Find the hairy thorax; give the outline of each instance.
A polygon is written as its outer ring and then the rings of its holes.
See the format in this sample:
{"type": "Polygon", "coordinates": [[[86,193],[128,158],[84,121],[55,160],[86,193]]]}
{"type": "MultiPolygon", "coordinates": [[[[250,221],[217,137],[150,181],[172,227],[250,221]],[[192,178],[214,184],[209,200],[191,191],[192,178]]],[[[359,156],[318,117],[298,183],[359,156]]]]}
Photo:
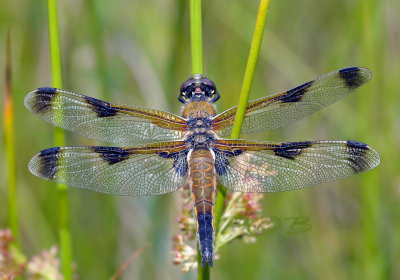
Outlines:
{"type": "Polygon", "coordinates": [[[194,102],[187,104],[183,111],[182,117],[187,118],[189,131],[185,134],[185,141],[188,146],[195,149],[204,148],[209,148],[213,146],[215,142],[216,138],[215,132],[213,132],[211,127],[212,123],[211,119],[216,113],[215,107],[211,104],[204,101],[194,102]]]}
{"type": "Polygon", "coordinates": [[[202,117],[212,117],[216,115],[216,110],[214,105],[209,103],[205,101],[201,101],[197,102],[193,102],[189,103],[184,107],[182,115],[183,117],[188,119],[202,117]]]}

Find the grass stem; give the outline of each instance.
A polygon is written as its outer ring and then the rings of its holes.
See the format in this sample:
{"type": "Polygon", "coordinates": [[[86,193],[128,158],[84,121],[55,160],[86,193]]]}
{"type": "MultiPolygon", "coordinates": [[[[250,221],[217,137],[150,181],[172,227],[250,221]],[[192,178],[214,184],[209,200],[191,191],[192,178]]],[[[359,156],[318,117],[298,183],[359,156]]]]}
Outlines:
{"type": "MultiPolygon", "coordinates": [[[[71,270],[72,256],[71,239],[69,227],[69,212],[67,191],[67,187],[61,184],[57,184],[59,201],[58,200],[59,208],[59,234],[60,242],[61,264],[63,275],[66,280],[72,279],[72,268],[71,270]]],[[[57,0],[48,0],[49,39],[51,62],[52,82],[52,86],[58,88],[62,88],[62,78],[61,55],[61,51],[59,35],[59,31],[57,7],[57,0]]],[[[65,141],[64,138],[65,138],[63,130],[59,128],[55,128],[54,135],[54,141],[56,146],[63,146],[65,141]]]]}
{"type": "MultiPolygon", "coordinates": [[[[203,74],[202,48],[202,19],[201,4],[202,4],[201,0],[190,0],[190,28],[191,48],[192,70],[192,75],[197,74],[203,74]]],[[[198,256],[198,280],[205,280],[210,278],[209,263],[204,268],[202,265],[202,257],[200,252],[200,248],[201,247],[197,246],[198,256]]]]}
{"type": "Polygon", "coordinates": [[[192,74],[202,74],[203,72],[202,44],[202,19],[201,4],[202,4],[201,0],[190,0],[190,19],[191,47],[192,69],[192,74]]]}
{"type": "Polygon", "coordinates": [[[5,82],[4,118],[5,151],[7,171],[8,199],[8,223],[12,232],[12,234],[15,240],[15,245],[19,248],[19,225],[18,212],[17,191],[17,187],[16,180],[17,182],[16,167],[15,145],[14,124],[14,115],[12,93],[11,64],[11,45],[10,32],[8,32],[6,50],[5,82]]]}
{"type": "MultiPolygon", "coordinates": [[[[263,35],[267,16],[267,13],[270,1],[268,0],[261,0],[260,3],[255,27],[246,68],[242,85],[241,93],[240,95],[231,137],[233,139],[239,138],[242,125],[248,101],[250,91],[260,50],[263,35]]],[[[216,232],[219,232],[219,224],[223,211],[226,194],[226,190],[221,184],[218,188],[218,193],[215,208],[215,224],[216,232]]]]}
{"type": "Polygon", "coordinates": [[[239,138],[242,125],[248,101],[250,91],[255,71],[256,66],[258,59],[265,26],[267,15],[267,13],[270,1],[268,0],[261,0],[260,2],[253,38],[251,43],[249,55],[245,72],[240,96],[232,131],[231,138],[235,139],[239,138]]]}

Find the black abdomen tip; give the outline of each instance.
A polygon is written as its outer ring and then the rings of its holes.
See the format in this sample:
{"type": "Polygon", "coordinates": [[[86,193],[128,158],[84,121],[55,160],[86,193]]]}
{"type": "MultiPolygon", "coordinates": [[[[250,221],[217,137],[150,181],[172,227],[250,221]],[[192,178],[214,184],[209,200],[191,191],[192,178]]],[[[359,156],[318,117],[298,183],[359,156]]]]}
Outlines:
{"type": "Polygon", "coordinates": [[[197,215],[198,227],[198,232],[199,240],[203,261],[202,263],[204,267],[208,261],[211,267],[213,266],[212,256],[213,254],[213,218],[211,213],[207,212],[203,213],[198,213],[197,215]]]}

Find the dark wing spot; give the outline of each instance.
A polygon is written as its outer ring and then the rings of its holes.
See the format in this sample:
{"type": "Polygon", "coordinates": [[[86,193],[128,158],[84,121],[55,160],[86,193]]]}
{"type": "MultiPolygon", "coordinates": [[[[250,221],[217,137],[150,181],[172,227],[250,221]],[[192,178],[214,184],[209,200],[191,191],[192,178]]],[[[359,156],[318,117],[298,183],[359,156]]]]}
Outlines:
{"type": "Polygon", "coordinates": [[[347,144],[347,145],[350,149],[354,148],[356,149],[367,150],[369,149],[367,144],[360,142],[356,141],[348,140],[346,144],[347,144]]]}
{"type": "Polygon", "coordinates": [[[220,176],[224,175],[227,171],[227,166],[229,166],[229,163],[228,156],[226,153],[218,151],[216,149],[214,150],[215,154],[215,168],[218,175],[220,176]]]}
{"type": "Polygon", "coordinates": [[[227,171],[227,165],[228,167],[230,163],[228,158],[230,157],[237,156],[243,153],[243,150],[237,149],[231,152],[226,151],[222,151],[218,149],[214,149],[215,157],[215,168],[218,175],[220,176],[224,175],[227,171]]]}
{"type": "Polygon", "coordinates": [[[39,155],[40,161],[39,174],[45,178],[50,179],[54,179],[58,170],[58,160],[60,156],[60,147],[54,147],[52,148],[46,149],[40,152],[39,155]]]}
{"type": "Polygon", "coordinates": [[[188,169],[187,156],[187,152],[183,153],[180,153],[176,156],[174,158],[174,162],[173,166],[174,166],[176,172],[182,177],[186,175],[188,169]]]}
{"type": "Polygon", "coordinates": [[[179,152],[170,154],[166,152],[162,152],[158,153],[159,156],[163,158],[173,158],[174,160],[173,166],[175,169],[176,173],[182,177],[186,175],[188,169],[187,156],[188,151],[187,150],[179,152]]]}
{"type": "Polygon", "coordinates": [[[287,91],[280,99],[282,103],[288,103],[295,102],[299,102],[307,91],[312,85],[314,82],[315,81],[310,81],[308,82],[303,84],[297,87],[287,91]]]}
{"type": "Polygon", "coordinates": [[[107,161],[110,165],[118,163],[129,158],[130,154],[130,153],[120,147],[116,147],[98,146],[94,146],[93,148],[92,146],[93,151],[99,154],[103,159],[103,160],[107,161]]]}
{"type": "Polygon", "coordinates": [[[366,154],[369,149],[369,147],[365,144],[361,142],[348,140],[347,142],[348,152],[348,157],[347,159],[349,163],[349,166],[352,168],[355,173],[359,173],[370,169],[370,167],[366,158],[366,154]]]}
{"type": "Polygon", "coordinates": [[[303,149],[310,147],[313,143],[312,141],[305,141],[303,142],[295,142],[283,143],[279,146],[275,148],[273,150],[276,156],[277,156],[293,160],[294,159],[302,153],[303,149]]]}
{"type": "Polygon", "coordinates": [[[100,100],[90,97],[85,97],[85,101],[91,106],[92,111],[94,111],[97,115],[99,117],[107,117],[114,116],[117,114],[117,110],[110,105],[110,103],[100,100]]]}
{"type": "Polygon", "coordinates": [[[43,114],[47,111],[51,110],[52,105],[52,101],[55,97],[57,92],[57,88],[43,87],[42,88],[38,88],[35,94],[34,105],[33,103],[32,109],[35,113],[39,114],[43,114]]]}
{"type": "Polygon", "coordinates": [[[339,75],[340,77],[345,83],[348,88],[355,88],[360,86],[365,83],[365,78],[361,75],[360,70],[360,68],[356,67],[349,67],[351,68],[346,68],[339,70],[339,75]]]}

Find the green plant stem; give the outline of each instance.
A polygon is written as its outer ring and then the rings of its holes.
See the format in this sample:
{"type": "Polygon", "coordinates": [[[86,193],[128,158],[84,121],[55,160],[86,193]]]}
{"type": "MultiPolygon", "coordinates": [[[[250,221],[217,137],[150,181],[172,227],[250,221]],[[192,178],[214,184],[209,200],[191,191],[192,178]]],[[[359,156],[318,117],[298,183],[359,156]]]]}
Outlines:
{"type": "MultiPolygon", "coordinates": [[[[266,21],[267,13],[270,1],[268,0],[261,0],[260,3],[255,27],[246,68],[243,81],[235,118],[231,136],[232,140],[239,138],[242,125],[245,113],[247,107],[248,99],[253,79],[258,58],[263,35],[266,21]]],[[[216,231],[218,234],[220,219],[223,213],[226,190],[221,184],[218,188],[218,193],[215,206],[215,225],[216,231]]]]}
{"type": "Polygon", "coordinates": [[[250,91],[253,79],[262,41],[266,20],[268,8],[270,1],[268,0],[261,0],[260,2],[259,9],[252,41],[251,43],[249,55],[245,72],[240,96],[232,131],[231,136],[232,139],[236,139],[239,138],[244,117],[247,106],[250,91]]]}
{"type": "MultiPolygon", "coordinates": [[[[71,267],[72,257],[71,239],[69,227],[69,215],[67,189],[66,185],[57,184],[59,201],[58,200],[59,208],[59,234],[60,242],[61,264],[63,275],[65,280],[72,279],[72,271],[71,267]]],[[[61,50],[59,36],[58,16],[57,9],[57,0],[48,0],[49,37],[51,62],[52,82],[53,87],[62,88],[62,78],[61,55],[61,50]]],[[[56,146],[63,146],[65,141],[64,133],[62,129],[58,128],[55,128],[54,135],[54,141],[56,146]]]]}
{"type": "Polygon", "coordinates": [[[202,256],[200,252],[200,248],[198,242],[197,245],[198,263],[198,275],[197,279],[200,280],[209,280],[210,278],[210,267],[207,263],[205,267],[202,266],[202,256]]]}
{"type": "Polygon", "coordinates": [[[201,4],[201,0],[190,0],[190,23],[191,43],[191,47],[192,69],[192,74],[203,74],[202,43],[202,19],[201,4]]]}
{"type": "MultiPolygon", "coordinates": [[[[380,217],[382,196],[379,177],[380,173],[371,173],[369,172],[358,178],[362,187],[361,192],[363,227],[362,225],[363,237],[363,251],[362,255],[363,267],[363,273],[358,276],[364,279],[384,279],[387,261],[381,249],[381,240],[383,235],[380,235],[381,223],[380,217]]],[[[375,14],[380,1],[366,1],[360,3],[362,33],[362,52],[361,56],[366,63],[378,77],[375,76],[374,80],[368,87],[371,93],[379,92],[379,88],[383,88],[378,84],[383,80],[378,78],[383,69],[378,69],[377,56],[373,54],[379,53],[379,38],[376,30],[379,30],[379,23],[375,14]]],[[[371,113],[375,110],[380,98],[375,94],[371,94],[369,98],[364,98],[360,100],[358,109],[359,115],[368,116],[365,121],[360,122],[358,126],[359,130],[358,134],[366,140],[366,143],[372,143],[375,139],[371,135],[371,128],[374,131],[379,131],[376,121],[371,113]]],[[[380,123],[378,127],[383,127],[380,123]]],[[[387,157],[386,160],[391,161],[387,157]]]]}
{"type": "Polygon", "coordinates": [[[14,115],[12,94],[11,63],[11,53],[10,32],[8,32],[6,49],[5,84],[4,118],[5,151],[7,171],[8,197],[8,222],[15,240],[14,245],[19,248],[19,229],[18,212],[16,174],[15,146],[14,127],[14,115]]]}
{"type": "MultiPolygon", "coordinates": [[[[190,0],[190,29],[191,47],[192,69],[192,75],[197,74],[203,74],[202,51],[202,23],[201,0],[190,0]]],[[[198,280],[205,280],[210,278],[209,263],[204,268],[202,265],[202,257],[200,251],[199,245],[197,245],[198,261],[198,280]]]]}

